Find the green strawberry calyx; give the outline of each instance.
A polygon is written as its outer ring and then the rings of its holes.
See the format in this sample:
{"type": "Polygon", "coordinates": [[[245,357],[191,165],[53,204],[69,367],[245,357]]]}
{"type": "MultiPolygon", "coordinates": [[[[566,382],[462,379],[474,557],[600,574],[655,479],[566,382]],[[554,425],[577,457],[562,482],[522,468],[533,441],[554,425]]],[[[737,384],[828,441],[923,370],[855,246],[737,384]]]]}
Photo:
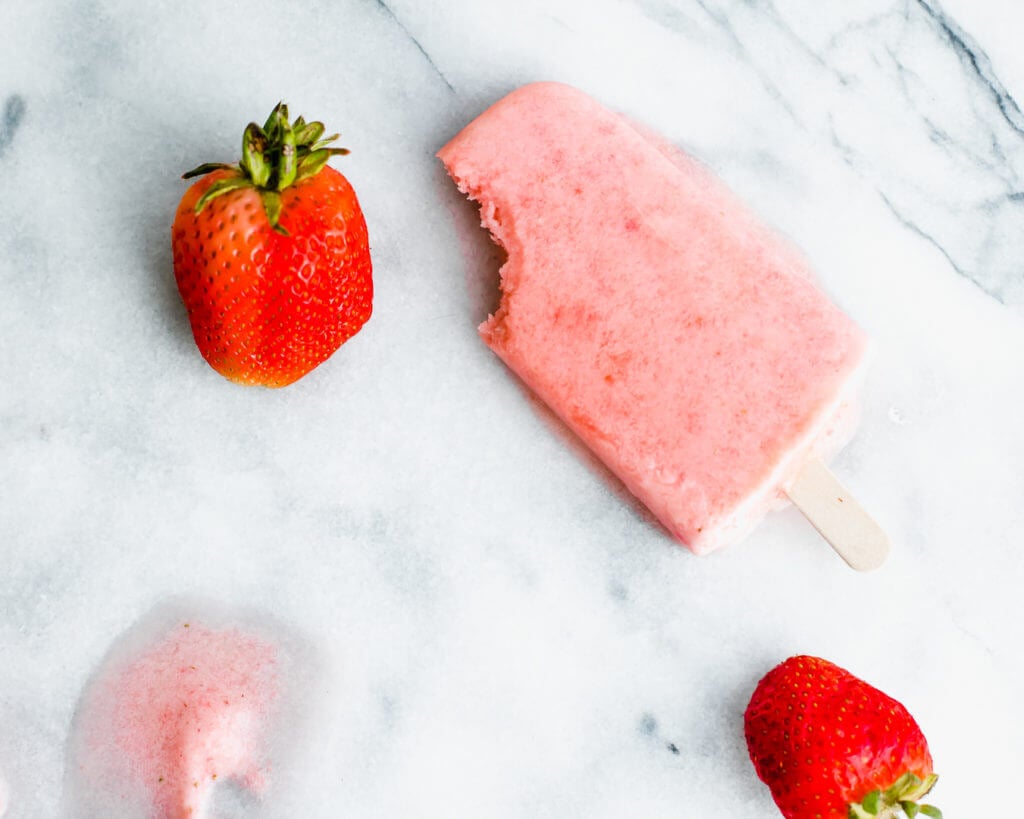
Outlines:
{"type": "Polygon", "coordinates": [[[935,806],[928,804],[920,804],[919,800],[931,790],[938,778],[936,774],[930,774],[923,779],[908,771],[891,786],[884,791],[877,789],[870,792],[858,803],[852,803],[849,807],[849,819],[897,819],[904,816],[910,819],[921,816],[933,819],[942,819],[942,812],[935,806]]]}
{"type": "Polygon", "coordinates": [[[281,211],[281,192],[300,181],[315,176],[332,156],[349,154],[348,149],[328,146],[341,135],[337,134],[324,137],[325,127],[321,122],[306,122],[301,115],[292,123],[289,118],[287,105],[281,102],[273,109],[262,129],[257,123],[250,123],[245,130],[242,143],[242,158],[237,164],[205,163],[182,175],[182,179],[191,179],[218,170],[228,170],[231,175],[219,180],[209,187],[196,203],[194,210],[197,215],[214,199],[231,191],[243,188],[253,188],[259,193],[271,227],[278,233],[289,235],[278,222],[281,211]]]}

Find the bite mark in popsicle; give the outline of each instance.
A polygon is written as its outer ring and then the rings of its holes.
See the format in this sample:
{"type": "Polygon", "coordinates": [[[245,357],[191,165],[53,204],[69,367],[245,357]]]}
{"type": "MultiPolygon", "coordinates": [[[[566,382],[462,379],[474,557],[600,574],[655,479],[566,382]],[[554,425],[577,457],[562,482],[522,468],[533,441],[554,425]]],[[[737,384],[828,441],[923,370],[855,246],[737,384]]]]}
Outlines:
{"type": "Polygon", "coordinates": [[[483,223],[509,255],[501,271],[502,299],[498,311],[479,327],[483,339],[596,454],[681,542],[700,555],[742,539],[772,507],[780,505],[807,463],[836,451],[852,432],[855,396],[863,369],[867,343],[863,332],[814,285],[807,263],[791,245],[769,230],[707,169],[570,86],[536,82],[507,95],[463,129],[438,154],[461,190],[479,203],[483,223]]]}
{"type": "Polygon", "coordinates": [[[263,791],[270,761],[266,738],[281,694],[279,647],[263,637],[234,627],[211,627],[199,622],[181,620],[148,644],[108,661],[83,698],[78,719],[79,744],[75,755],[79,775],[89,789],[108,790],[109,804],[147,802],[148,815],[172,819],[206,816],[215,783],[232,778],[257,794],[263,791]]]}

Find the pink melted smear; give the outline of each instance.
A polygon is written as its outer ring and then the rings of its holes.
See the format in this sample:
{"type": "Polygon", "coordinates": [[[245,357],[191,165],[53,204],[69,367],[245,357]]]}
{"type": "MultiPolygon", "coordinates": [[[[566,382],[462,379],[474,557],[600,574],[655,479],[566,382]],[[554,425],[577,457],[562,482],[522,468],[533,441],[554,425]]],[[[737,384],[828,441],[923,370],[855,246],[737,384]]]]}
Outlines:
{"type": "Polygon", "coordinates": [[[264,788],[267,763],[264,734],[278,695],[278,662],[276,646],[233,628],[214,630],[195,623],[183,623],[138,655],[121,664],[113,674],[99,682],[85,727],[85,746],[101,758],[113,751],[123,757],[130,788],[137,790],[140,785],[151,796],[153,816],[175,819],[204,816],[216,781],[232,778],[259,794],[264,788]]]}

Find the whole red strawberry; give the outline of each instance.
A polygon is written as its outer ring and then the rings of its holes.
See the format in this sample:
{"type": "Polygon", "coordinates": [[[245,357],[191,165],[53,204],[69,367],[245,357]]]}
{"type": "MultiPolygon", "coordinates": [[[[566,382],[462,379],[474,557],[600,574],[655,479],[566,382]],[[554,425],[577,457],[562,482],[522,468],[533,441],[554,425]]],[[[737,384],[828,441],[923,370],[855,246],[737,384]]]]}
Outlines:
{"type": "Polygon", "coordinates": [[[348,153],[345,149],[327,147],[338,135],[323,138],[324,126],[320,122],[289,121],[286,105],[278,104],[262,128],[251,122],[244,132],[241,161],[237,165],[203,164],[182,178],[203,177],[186,192],[178,208],[172,230],[173,265],[178,288],[187,310],[196,344],[209,364],[228,379],[245,384],[279,387],[292,383],[328,358],[370,318],[372,303],[372,271],[366,225],[354,191],[343,175],[325,164],[332,155],[348,153]]]}
{"type": "Polygon", "coordinates": [[[889,819],[903,815],[941,817],[941,812],[933,806],[918,803],[937,781],[926,741],[914,719],[900,703],[829,661],[809,656],[795,656],[775,667],[760,681],[745,712],[745,733],[749,753],[759,777],[767,784],[779,808],[787,819],[889,819]]]}

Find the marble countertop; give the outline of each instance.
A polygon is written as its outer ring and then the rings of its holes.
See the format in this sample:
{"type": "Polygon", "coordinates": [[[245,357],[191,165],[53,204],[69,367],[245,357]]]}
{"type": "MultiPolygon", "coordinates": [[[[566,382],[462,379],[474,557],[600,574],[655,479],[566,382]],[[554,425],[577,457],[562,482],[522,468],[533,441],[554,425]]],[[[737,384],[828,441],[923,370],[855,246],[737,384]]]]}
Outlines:
{"type": "Polygon", "coordinates": [[[259,805],[224,792],[215,816],[328,817],[772,817],[778,814],[745,755],[741,713],[758,678],[789,654],[814,653],[845,666],[905,703],[926,731],[941,779],[933,797],[949,817],[976,817],[981,783],[1012,782],[1024,760],[1024,550],[1024,112],[1024,58],[1019,48],[1024,12],[1016,0],[634,0],[203,2],[0,2],[0,758],[13,818],[60,816],[69,731],[82,689],[113,642],[157,605],[182,596],[259,609],[303,635],[321,672],[305,694],[316,725],[301,741],[303,763],[280,777],[259,805]],[[700,157],[813,260],[823,287],[875,340],[859,432],[833,468],[890,533],[894,552],[881,571],[859,575],[844,567],[792,508],[774,514],[744,543],[702,559],[675,545],[481,344],[474,328],[494,306],[499,255],[433,153],[488,104],[523,83],[544,78],[571,82],[700,157]],[[203,161],[234,161],[242,128],[280,101],[341,131],[352,156],[334,161],[357,188],[371,233],[376,309],[367,327],[313,374],[281,392],[236,387],[216,375],[197,354],[170,270],[169,227],[185,170],[203,161]]]}

